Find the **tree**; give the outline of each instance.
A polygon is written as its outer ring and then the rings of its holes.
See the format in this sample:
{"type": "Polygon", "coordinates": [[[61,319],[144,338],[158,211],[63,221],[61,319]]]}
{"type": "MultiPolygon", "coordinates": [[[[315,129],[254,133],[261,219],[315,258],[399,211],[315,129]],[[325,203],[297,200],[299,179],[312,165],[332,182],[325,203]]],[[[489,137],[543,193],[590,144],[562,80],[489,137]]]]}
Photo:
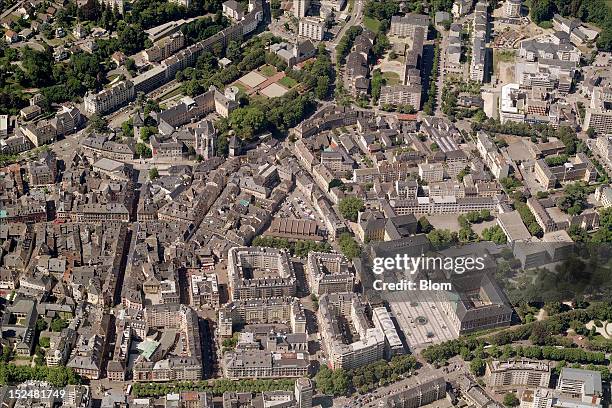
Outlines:
{"type": "Polygon", "coordinates": [[[361,249],[357,243],[349,233],[344,233],[340,235],[338,241],[339,245],[342,252],[348,259],[359,257],[361,253],[361,249]]]}
{"type": "Polygon", "coordinates": [[[551,20],[553,15],[553,6],[550,0],[532,0],[530,4],[530,15],[533,21],[538,24],[544,21],[551,20]]]}
{"type": "Polygon", "coordinates": [[[108,128],[106,120],[101,116],[99,114],[95,114],[90,117],[89,122],[90,129],[91,129],[98,132],[104,132],[108,131],[108,128]]]}
{"type": "Polygon", "coordinates": [[[424,233],[426,234],[432,231],[434,228],[429,221],[425,216],[423,216],[419,218],[418,223],[418,230],[420,233],[424,233]]]}
{"type": "Polygon", "coordinates": [[[325,76],[322,76],[317,78],[317,84],[315,90],[315,96],[319,99],[325,99],[329,96],[330,88],[330,81],[329,77],[325,76]]]}
{"type": "Polygon", "coordinates": [[[264,128],[266,121],[266,115],[264,115],[263,111],[257,107],[245,107],[236,109],[230,114],[229,121],[230,127],[236,132],[237,136],[243,139],[248,140],[264,128]]]}
{"type": "Polygon", "coordinates": [[[481,358],[474,358],[470,363],[470,371],[476,376],[480,376],[484,375],[485,371],[485,365],[486,367],[484,360],[481,358]]]}
{"type": "Polygon", "coordinates": [[[55,332],[61,332],[63,329],[68,327],[68,322],[64,319],[56,317],[52,321],[50,326],[52,331],[55,332]]]}
{"type": "Polygon", "coordinates": [[[514,393],[506,393],[504,397],[503,403],[505,407],[510,408],[518,406],[520,403],[519,399],[517,397],[514,393]]]}
{"type": "Polygon", "coordinates": [[[159,177],[159,173],[157,168],[155,167],[151,167],[153,168],[149,169],[148,174],[150,180],[154,180],[158,178],[159,177]]]}
{"type": "Polygon", "coordinates": [[[152,152],[150,148],[148,147],[143,143],[138,143],[135,148],[135,152],[138,157],[146,159],[147,158],[151,158],[152,156],[152,152]]]}
{"type": "Polygon", "coordinates": [[[36,323],[36,330],[40,332],[45,330],[48,328],[48,324],[47,323],[43,318],[39,316],[36,323]]]}
{"type": "Polygon", "coordinates": [[[364,205],[363,201],[359,198],[354,196],[350,196],[342,199],[339,204],[339,209],[341,214],[344,218],[354,222],[356,222],[358,217],[358,213],[364,209],[364,205]]]}
{"type": "Polygon", "coordinates": [[[443,249],[449,247],[452,243],[457,242],[457,235],[446,229],[438,230],[436,229],[427,234],[427,238],[428,238],[432,245],[436,250],[443,249]]]}

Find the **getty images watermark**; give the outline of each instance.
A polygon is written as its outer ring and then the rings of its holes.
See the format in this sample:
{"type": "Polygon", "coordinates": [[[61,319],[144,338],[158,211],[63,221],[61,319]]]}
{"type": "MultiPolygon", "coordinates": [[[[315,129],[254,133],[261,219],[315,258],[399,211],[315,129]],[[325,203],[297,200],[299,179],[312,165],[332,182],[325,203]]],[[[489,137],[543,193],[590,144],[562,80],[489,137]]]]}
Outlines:
{"type": "MultiPolygon", "coordinates": [[[[447,277],[453,274],[461,275],[466,272],[475,271],[482,271],[485,267],[485,261],[484,257],[437,257],[423,256],[413,257],[406,254],[402,255],[398,254],[393,257],[377,257],[373,259],[373,265],[372,270],[374,274],[380,276],[386,272],[399,271],[404,273],[401,275],[414,275],[421,271],[443,271],[447,277]]],[[[386,282],[381,279],[377,279],[373,281],[373,289],[379,291],[452,291],[453,287],[451,282],[439,282],[428,279],[413,280],[407,279],[402,279],[396,282],[386,282]]]]}

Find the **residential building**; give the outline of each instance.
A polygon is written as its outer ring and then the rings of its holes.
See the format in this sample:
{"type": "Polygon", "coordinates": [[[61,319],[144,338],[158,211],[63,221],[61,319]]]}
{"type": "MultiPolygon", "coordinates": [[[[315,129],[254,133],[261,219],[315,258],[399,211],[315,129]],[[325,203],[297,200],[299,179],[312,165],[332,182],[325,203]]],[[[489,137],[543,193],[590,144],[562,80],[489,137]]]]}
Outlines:
{"type": "Polygon", "coordinates": [[[354,272],[348,260],[342,254],[331,254],[315,252],[309,252],[306,267],[306,276],[312,293],[319,295],[327,293],[346,292],[352,292],[355,279],[354,272]]]}
{"type": "MultiPolygon", "coordinates": [[[[308,38],[317,41],[322,41],[324,37],[326,30],[326,26],[324,21],[320,19],[313,17],[304,17],[299,20],[299,26],[298,30],[299,36],[308,38]]],[[[295,0],[298,1],[303,1],[301,0],[295,0]]]]}
{"type": "Polygon", "coordinates": [[[548,387],[551,377],[551,368],[547,362],[524,360],[513,360],[505,361],[493,360],[487,363],[486,371],[487,385],[494,388],[505,387],[548,387]]]}
{"type": "Polygon", "coordinates": [[[409,13],[404,16],[393,16],[391,20],[390,30],[389,35],[400,37],[414,37],[416,27],[420,27],[423,29],[422,33],[424,42],[426,40],[429,27],[429,16],[419,14],[409,13]]]}
{"type": "Polygon", "coordinates": [[[356,293],[331,293],[320,296],[319,303],[318,316],[319,328],[328,356],[328,361],[332,368],[354,369],[377,361],[383,358],[385,349],[385,339],[383,331],[379,328],[371,328],[365,313],[365,307],[356,293]],[[345,335],[338,322],[339,318],[346,319],[359,335],[359,340],[350,343],[345,339],[345,335]]]}

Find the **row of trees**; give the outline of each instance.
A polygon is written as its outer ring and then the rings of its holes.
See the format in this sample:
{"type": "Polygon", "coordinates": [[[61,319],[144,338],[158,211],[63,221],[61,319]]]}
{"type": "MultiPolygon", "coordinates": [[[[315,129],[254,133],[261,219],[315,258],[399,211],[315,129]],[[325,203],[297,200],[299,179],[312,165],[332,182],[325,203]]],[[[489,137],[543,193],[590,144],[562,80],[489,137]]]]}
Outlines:
{"type": "Polygon", "coordinates": [[[4,362],[0,362],[0,385],[10,385],[24,382],[30,380],[47,381],[55,387],[64,387],[70,385],[80,384],[81,381],[78,375],[70,368],[63,366],[54,367],[40,366],[17,366],[13,364],[8,364],[4,362]]]}
{"type": "Polygon", "coordinates": [[[282,390],[289,391],[293,390],[295,380],[291,379],[245,379],[237,381],[233,381],[228,379],[220,379],[216,380],[207,380],[190,382],[148,383],[135,383],[132,390],[135,397],[139,398],[152,397],[157,397],[171,393],[177,393],[183,391],[191,391],[206,392],[216,396],[219,396],[226,392],[245,392],[258,393],[267,391],[282,390]]]}
{"type": "Polygon", "coordinates": [[[428,96],[423,108],[424,113],[428,115],[432,115],[433,114],[436,102],[437,85],[436,83],[438,76],[439,65],[440,55],[440,47],[439,42],[436,41],[434,48],[434,54],[432,68],[428,83],[429,85],[427,94],[428,96]]]}
{"type": "Polygon", "coordinates": [[[408,375],[418,367],[418,361],[411,355],[394,356],[389,362],[382,360],[354,370],[345,370],[343,369],[331,370],[326,366],[322,366],[315,377],[316,386],[318,391],[326,395],[341,396],[345,396],[350,395],[355,392],[366,393],[374,389],[396,381],[402,377],[408,375]]]}

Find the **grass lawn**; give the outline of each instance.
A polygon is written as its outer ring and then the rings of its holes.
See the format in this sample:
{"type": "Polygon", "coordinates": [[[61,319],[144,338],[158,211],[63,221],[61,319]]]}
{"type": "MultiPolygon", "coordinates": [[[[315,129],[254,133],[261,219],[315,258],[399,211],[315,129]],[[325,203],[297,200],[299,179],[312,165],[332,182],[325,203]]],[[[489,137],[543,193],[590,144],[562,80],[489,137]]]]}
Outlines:
{"type": "Polygon", "coordinates": [[[289,77],[286,76],[284,77],[278,81],[279,84],[284,86],[289,89],[293,88],[296,84],[297,86],[297,81],[289,77]]]}
{"type": "Polygon", "coordinates": [[[175,89],[161,96],[160,101],[164,101],[169,99],[180,94],[181,94],[182,91],[180,86],[175,89]]]}
{"type": "Polygon", "coordinates": [[[237,81],[233,83],[232,82],[231,86],[235,86],[236,87],[240,90],[244,92],[247,92],[247,87],[241,83],[237,81]]]}
{"type": "Polygon", "coordinates": [[[371,18],[366,16],[364,16],[363,21],[365,28],[371,31],[376,34],[377,34],[380,28],[381,22],[376,19],[371,18]]]}
{"type": "Polygon", "coordinates": [[[511,50],[499,50],[495,49],[493,53],[493,71],[495,75],[499,74],[498,68],[499,62],[510,62],[514,61],[515,57],[515,51],[511,50]]]}
{"type": "Polygon", "coordinates": [[[400,79],[399,74],[390,71],[388,72],[383,72],[382,75],[385,80],[387,85],[396,85],[400,83],[400,79]]]}
{"type": "Polygon", "coordinates": [[[270,65],[263,65],[259,70],[259,72],[263,75],[267,77],[270,77],[276,74],[277,72],[276,68],[270,65]]]}

